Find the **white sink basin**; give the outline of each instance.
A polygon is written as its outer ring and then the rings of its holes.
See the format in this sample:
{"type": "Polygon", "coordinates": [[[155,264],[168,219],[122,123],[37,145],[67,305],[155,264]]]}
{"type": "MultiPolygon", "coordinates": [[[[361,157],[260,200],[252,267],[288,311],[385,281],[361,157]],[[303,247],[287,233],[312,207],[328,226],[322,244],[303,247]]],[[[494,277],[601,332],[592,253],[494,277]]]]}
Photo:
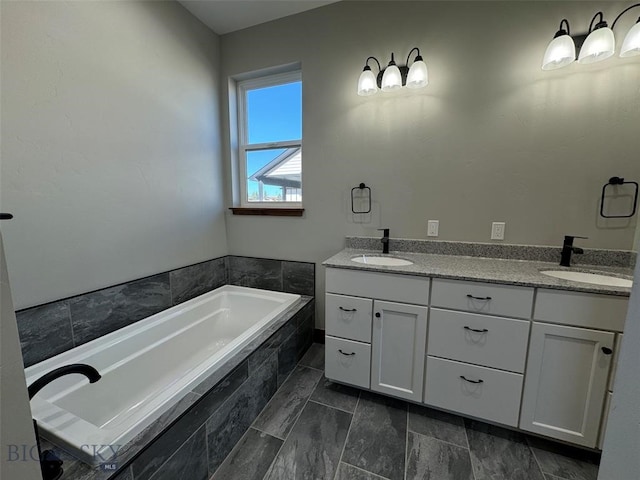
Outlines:
{"type": "Polygon", "coordinates": [[[413,262],[404,259],[393,257],[383,256],[363,255],[359,255],[359,256],[351,258],[351,260],[357,263],[380,266],[407,266],[413,264],[413,262]]]}
{"type": "Polygon", "coordinates": [[[607,275],[591,273],[560,270],[549,270],[547,271],[541,271],[542,274],[553,277],[573,281],[606,286],[631,288],[633,281],[627,279],[615,277],[607,275]]]}

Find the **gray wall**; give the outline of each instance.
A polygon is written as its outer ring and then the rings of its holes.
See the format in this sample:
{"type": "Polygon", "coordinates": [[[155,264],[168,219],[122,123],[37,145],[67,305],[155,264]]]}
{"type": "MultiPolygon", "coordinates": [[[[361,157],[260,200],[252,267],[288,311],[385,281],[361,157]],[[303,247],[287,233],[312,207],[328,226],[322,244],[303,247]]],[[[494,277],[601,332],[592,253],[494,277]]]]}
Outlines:
{"type": "Polygon", "coordinates": [[[6,2],[2,1],[2,148],[2,208],[16,216],[4,229],[7,258],[16,308],[20,309],[224,255],[227,251],[222,192],[224,182],[220,154],[219,80],[219,38],[175,2],[6,2]]]}
{"type": "MultiPolygon", "coordinates": [[[[590,236],[582,245],[590,247],[631,249],[636,221],[602,221],[596,216],[601,185],[612,175],[640,179],[637,127],[640,123],[640,61],[615,57],[601,64],[544,72],[540,68],[541,56],[563,17],[569,18],[574,31],[586,30],[593,14],[601,8],[609,18],[627,6],[628,2],[343,2],[221,36],[222,78],[275,65],[301,61],[303,73],[303,182],[305,215],[303,219],[227,216],[229,253],[320,262],[342,248],[345,235],[378,235],[374,228],[390,226],[392,237],[426,238],[427,219],[440,219],[440,240],[490,241],[490,222],[506,221],[506,243],[558,245],[566,233],[590,236]],[[356,96],[356,82],[368,55],[387,63],[392,50],[403,62],[410,49],[419,46],[431,73],[427,89],[366,97],[356,96]],[[350,189],[362,181],[371,186],[376,203],[370,223],[353,223],[347,200],[350,189]]],[[[620,38],[637,17],[622,18],[616,30],[620,38]]],[[[323,291],[323,269],[318,269],[318,294],[323,291]]],[[[231,185],[231,167],[227,165],[227,177],[231,185]]],[[[226,144],[225,160],[231,157],[226,144]]],[[[228,94],[223,90],[223,107],[228,94]]]]}

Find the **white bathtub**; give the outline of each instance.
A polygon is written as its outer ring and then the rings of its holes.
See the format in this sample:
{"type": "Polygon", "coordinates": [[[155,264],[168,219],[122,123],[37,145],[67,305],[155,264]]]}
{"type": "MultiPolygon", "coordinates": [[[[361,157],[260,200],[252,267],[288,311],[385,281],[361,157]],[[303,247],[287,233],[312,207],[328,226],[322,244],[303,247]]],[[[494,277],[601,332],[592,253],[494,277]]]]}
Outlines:
{"type": "Polygon", "coordinates": [[[86,363],[96,368],[103,377],[93,385],[83,376],[75,374],[59,378],[41,390],[32,401],[32,412],[44,437],[65,448],[85,463],[96,465],[106,462],[113,457],[119,446],[124,446],[182,398],[273,323],[279,315],[299,300],[301,296],[227,285],[37,364],[26,369],[27,383],[31,383],[49,370],[72,363],[86,363]]]}

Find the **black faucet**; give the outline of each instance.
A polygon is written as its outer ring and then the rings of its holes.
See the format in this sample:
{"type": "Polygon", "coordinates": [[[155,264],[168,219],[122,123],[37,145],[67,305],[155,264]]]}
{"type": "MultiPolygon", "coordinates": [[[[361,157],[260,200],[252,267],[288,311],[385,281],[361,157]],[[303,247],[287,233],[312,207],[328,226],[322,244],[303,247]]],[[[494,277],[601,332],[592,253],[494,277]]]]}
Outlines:
{"type": "Polygon", "coordinates": [[[381,240],[380,240],[383,245],[383,254],[388,254],[389,252],[389,235],[390,230],[389,228],[386,228],[382,229],[378,229],[379,231],[383,231],[383,236],[381,240]]]}
{"type": "Polygon", "coordinates": [[[571,259],[572,253],[579,254],[583,254],[584,250],[581,248],[573,246],[574,239],[586,239],[589,237],[573,236],[568,235],[564,237],[563,248],[562,247],[560,266],[571,267],[571,259]]]}
{"type": "MultiPolygon", "coordinates": [[[[30,400],[44,387],[51,382],[60,377],[70,374],[83,374],[88,378],[90,383],[95,383],[102,377],[94,367],[84,364],[71,364],[52,370],[44,375],[31,384],[28,388],[28,394],[30,400]]],[[[35,418],[33,421],[40,461],[41,471],[44,480],[56,480],[60,478],[65,470],[62,469],[63,461],[51,450],[47,450],[41,452],[38,428],[35,418]]]]}

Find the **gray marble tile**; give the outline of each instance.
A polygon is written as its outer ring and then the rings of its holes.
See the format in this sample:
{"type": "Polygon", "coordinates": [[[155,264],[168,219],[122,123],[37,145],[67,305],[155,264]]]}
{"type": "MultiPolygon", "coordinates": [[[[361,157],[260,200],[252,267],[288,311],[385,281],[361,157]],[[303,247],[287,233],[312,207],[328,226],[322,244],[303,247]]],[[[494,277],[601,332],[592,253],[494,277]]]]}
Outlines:
{"type": "Polygon", "coordinates": [[[251,372],[260,367],[267,358],[277,352],[282,342],[296,332],[296,320],[294,315],[279,329],[259,347],[253,352],[249,358],[249,371],[251,372]]]}
{"type": "Polygon", "coordinates": [[[82,344],[154,314],[171,306],[171,298],[169,284],[169,273],[157,275],[73,298],[69,300],[74,339],[76,345],[82,344]]]}
{"type": "Polygon", "coordinates": [[[229,284],[272,290],[282,291],[283,284],[282,275],[282,262],[278,260],[256,258],[231,256],[228,261],[229,265],[229,284]]]}
{"type": "Polygon", "coordinates": [[[322,375],[320,371],[302,366],[298,366],[278,390],[265,408],[255,420],[253,427],[261,431],[284,440],[291,430],[304,406],[322,375]]]}
{"type": "Polygon", "coordinates": [[[328,379],[322,378],[313,393],[310,399],[319,403],[346,411],[354,414],[360,393],[359,389],[335,383],[328,379]]]}
{"type": "Polygon", "coordinates": [[[544,474],[544,479],[547,480],[567,480],[562,478],[547,474],[544,474]]]}
{"type": "Polygon", "coordinates": [[[283,441],[277,438],[250,428],[213,476],[211,480],[262,480],[269,468],[273,460],[280,449],[283,441]]]}
{"type": "Polygon", "coordinates": [[[277,363],[275,355],[265,362],[263,366],[251,375],[247,381],[229,398],[207,422],[207,438],[210,474],[216,471],[224,460],[277,390],[277,363]]]}
{"type": "Polygon", "coordinates": [[[301,360],[311,346],[313,342],[313,334],[314,318],[310,317],[305,321],[304,321],[297,331],[297,352],[296,361],[301,360]]]}
{"type": "Polygon", "coordinates": [[[324,370],[325,366],[325,345],[317,343],[313,343],[300,361],[299,364],[303,365],[320,370],[324,370]]]}
{"type": "Polygon", "coordinates": [[[69,308],[67,301],[61,301],[17,312],[16,317],[25,368],[74,347],[69,308]]]}
{"type": "Polygon", "coordinates": [[[333,479],[336,472],[352,416],[350,414],[315,403],[309,402],[305,407],[296,424],[273,463],[264,480],[303,479],[333,479]]]}
{"type": "Polygon", "coordinates": [[[208,473],[206,439],[205,428],[203,426],[184,444],[175,453],[151,478],[151,480],[207,480],[209,476],[208,473]]]}
{"type": "Polygon", "coordinates": [[[133,462],[133,470],[136,480],[147,480],[194,432],[201,427],[248,378],[248,371],[246,361],[241,367],[235,370],[213,389],[203,396],[199,400],[188,412],[150,444],[133,462]]]}
{"type": "Polygon", "coordinates": [[[344,462],[393,480],[402,480],[404,476],[407,417],[407,404],[401,401],[366,392],[362,392],[357,408],[343,455],[344,462]]]}
{"type": "Polygon", "coordinates": [[[465,420],[471,455],[472,463],[476,480],[544,480],[536,461],[523,435],[519,433],[479,422],[465,420]]]}
{"type": "Polygon", "coordinates": [[[409,430],[426,436],[434,438],[463,447],[468,448],[468,444],[464,424],[462,417],[448,413],[416,405],[409,404],[409,430]]]}
{"type": "Polygon", "coordinates": [[[278,386],[282,385],[286,379],[296,366],[298,359],[297,353],[298,349],[298,338],[297,331],[296,331],[281,343],[278,349],[278,386]]]}
{"type": "Polygon", "coordinates": [[[335,480],[389,480],[384,477],[374,474],[360,469],[353,466],[345,463],[341,463],[338,470],[335,480]]]}
{"type": "Polygon", "coordinates": [[[529,436],[528,441],[533,452],[543,473],[559,477],[565,480],[596,480],[598,475],[598,464],[592,459],[588,458],[588,454],[575,448],[529,436]]]}
{"type": "Polygon", "coordinates": [[[315,264],[311,263],[302,262],[282,261],[283,281],[283,289],[285,292],[313,296],[315,296],[315,264]]]}
{"type": "Polygon", "coordinates": [[[226,282],[226,275],[224,258],[219,258],[175,270],[170,272],[170,278],[172,299],[173,305],[178,304],[224,285],[226,282]]]}
{"type": "Polygon", "coordinates": [[[406,480],[474,480],[471,465],[469,450],[464,448],[440,441],[434,438],[425,436],[410,432],[408,436],[408,447],[406,480]]]}

